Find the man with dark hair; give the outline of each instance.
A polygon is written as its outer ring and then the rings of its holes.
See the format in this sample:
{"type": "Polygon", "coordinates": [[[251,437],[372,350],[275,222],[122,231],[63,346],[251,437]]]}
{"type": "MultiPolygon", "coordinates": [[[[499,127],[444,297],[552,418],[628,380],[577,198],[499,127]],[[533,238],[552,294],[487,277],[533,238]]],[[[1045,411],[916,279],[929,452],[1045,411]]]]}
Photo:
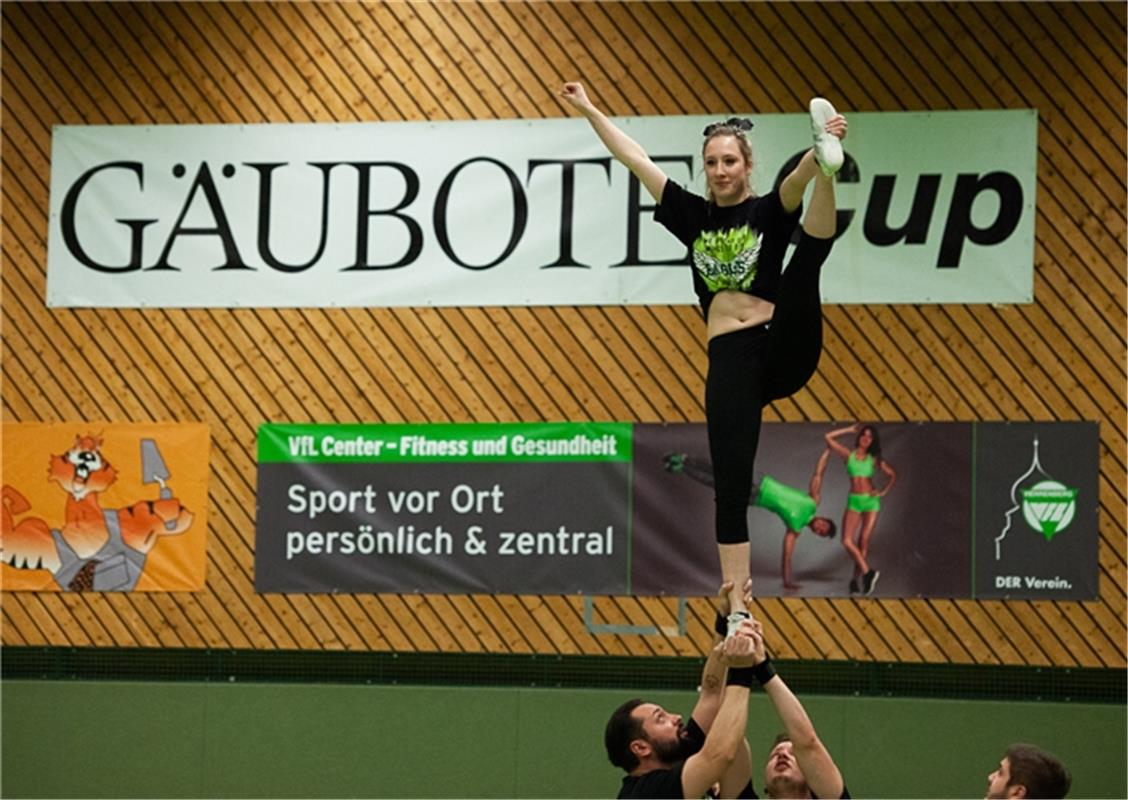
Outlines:
{"type": "MultiPolygon", "coordinates": [[[[722,640],[727,624],[729,584],[721,586],[721,612],[717,617],[718,641],[708,658],[703,670],[699,697],[688,722],[658,705],[638,699],[627,701],[612,714],[605,729],[605,745],[610,762],[626,772],[618,798],[699,798],[715,787],[722,797],[756,797],[751,784],[750,752],[745,737],[755,641],[751,635],[735,635],[722,640]]],[[[751,630],[751,623],[746,621],[741,631],[751,630]]]]}
{"type": "Polygon", "coordinates": [[[1002,800],[1006,798],[1065,798],[1071,786],[1071,776],[1061,761],[1051,754],[1032,745],[1016,743],[1007,748],[998,768],[989,775],[986,800],[1002,800]]]}

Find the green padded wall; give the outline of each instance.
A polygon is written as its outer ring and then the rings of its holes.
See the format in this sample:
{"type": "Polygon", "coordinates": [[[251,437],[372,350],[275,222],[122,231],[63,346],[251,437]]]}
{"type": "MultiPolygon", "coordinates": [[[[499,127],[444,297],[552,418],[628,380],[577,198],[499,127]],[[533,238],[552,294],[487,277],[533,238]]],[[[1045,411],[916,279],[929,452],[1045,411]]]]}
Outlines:
{"type": "MultiPolygon", "coordinates": [[[[2,684],[2,797],[210,797],[416,797],[421,798],[614,797],[621,776],[607,762],[602,749],[602,728],[610,711],[631,693],[605,690],[521,689],[282,684],[152,683],[8,680],[2,684]]],[[[1126,798],[1126,709],[1119,705],[897,699],[814,696],[804,702],[856,797],[980,797],[1006,743],[1029,740],[1060,755],[1074,773],[1074,797],[1126,798]]],[[[763,758],[779,726],[764,696],[754,695],[748,733],[756,759],[763,758]]],[[[646,697],[682,714],[692,709],[693,693],[656,692],[646,697]]]]}

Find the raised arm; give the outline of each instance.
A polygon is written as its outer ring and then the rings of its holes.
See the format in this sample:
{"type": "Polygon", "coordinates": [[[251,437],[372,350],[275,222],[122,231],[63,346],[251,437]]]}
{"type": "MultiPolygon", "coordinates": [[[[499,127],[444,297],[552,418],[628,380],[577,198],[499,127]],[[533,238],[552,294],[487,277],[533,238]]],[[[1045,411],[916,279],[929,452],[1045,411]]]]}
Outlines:
{"type": "MultiPolygon", "coordinates": [[[[701,729],[708,734],[722,703],[726,680],[727,664],[720,651],[715,649],[710,652],[703,669],[699,697],[691,715],[701,729]]],[[[732,587],[731,581],[720,585],[718,593],[718,611],[715,634],[715,644],[725,637],[727,618],[730,611],[730,603],[729,598],[732,587]]],[[[752,582],[749,578],[744,587],[747,602],[751,602],[751,592],[752,582]]]]}
{"type": "Polygon", "coordinates": [[[830,448],[826,447],[820,455],[809,485],[809,494],[818,506],[821,498],[821,487],[830,455],[830,448]]]}
{"type": "MultiPolygon", "coordinates": [[[[822,798],[839,798],[843,790],[843,781],[840,771],[818,736],[803,706],[779,676],[775,675],[762,685],[792,742],[793,753],[813,795],[822,798]]],[[[767,658],[762,639],[762,629],[758,621],[754,621],[758,636],[758,647],[755,654],[759,664],[767,658]]]]}
{"type": "MultiPolygon", "coordinates": [[[[729,685],[724,688],[721,705],[701,750],[687,759],[682,770],[683,798],[701,798],[713,784],[726,779],[739,782],[730,771],[734,762],[739,758],[747,762],[749,753],[745,740],[748,718],[749,687],[745,685],[729,685]]],[[[752,666],[754,641],[750,636],[731,636],[715,646],[714,651],[720,652],[725,667],[752,666]]],[[[750,772],[750,764],[745,764],[740,771],[745,783],[750,772]]]]}
{"type": "Polygon", "coordinates": [[[828,447],[844,459],[849,458],[850,449],[839,441],[841,437],[858,431],[858,425],[856,424],[846,427],[837,429],[827,433],[824,437],[828,447]]]}
{"type": "Polygon", "coordinates": [[[588,98],[582,84],[575,82],[564,83],[559,95],[567,102],[579,111],[588,121],[611,155],[628,168],[640,181],[655,201],[660,202],[667,178],[664,172],[655,165],[643,148],[615,125],[588,98]]]}
{"type": "MultiPolygon", "coordinates": [[[[708,735],[720,708],[724,694],[727,665],[720,650],[714,648],[707,658],[702,674],[698,700],[691,715],[701,729],[708,735]]],[[[719,591],[719,618],[723,619],[728,616],[729,606],[728,595],[732,588],[732,583],[723,583],[719,591]]],[[[714,646],[721,641],[721,634],[715,632],[714,646]]]]}

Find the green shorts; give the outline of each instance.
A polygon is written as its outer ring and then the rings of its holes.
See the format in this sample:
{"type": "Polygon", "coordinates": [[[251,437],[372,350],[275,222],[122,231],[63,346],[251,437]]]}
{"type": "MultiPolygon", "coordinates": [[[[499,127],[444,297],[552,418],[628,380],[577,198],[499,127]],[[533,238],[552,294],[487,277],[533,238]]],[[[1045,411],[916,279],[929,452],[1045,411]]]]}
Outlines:
{"type": "Polygon", "coordinates": [[[880,510],[880,497],[868,494],[850,493],[848,497],[847,510],[858,512],[876,512],[880,510]]]}

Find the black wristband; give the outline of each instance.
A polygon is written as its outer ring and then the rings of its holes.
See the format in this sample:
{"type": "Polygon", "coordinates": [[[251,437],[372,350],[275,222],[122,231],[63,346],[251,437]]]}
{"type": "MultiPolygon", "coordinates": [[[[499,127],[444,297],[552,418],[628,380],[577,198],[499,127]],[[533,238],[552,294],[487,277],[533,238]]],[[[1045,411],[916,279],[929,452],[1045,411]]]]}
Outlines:
{"type": "Polygon", "coordinates": [[[727,675],[727,685],[738,685],[751,688],[754,680],[762,687],[777,675],[769,657],[766,657],[764,661],[752,667],[729,668],[727,675]]]}
{"type": "Polygon", "coordinates": [[[762,687],[777,675],[772,664],[770,657],[766,656],[764,661],[756,665],[751,668],[753,674],[762,687]]]}
{"type": "Polygon", "coordinates": [[[742,667],[738,668],[728,668],[726,685],[736,685],[751,688],[755,679],[755,668],[751,667],[742,667]]]}

